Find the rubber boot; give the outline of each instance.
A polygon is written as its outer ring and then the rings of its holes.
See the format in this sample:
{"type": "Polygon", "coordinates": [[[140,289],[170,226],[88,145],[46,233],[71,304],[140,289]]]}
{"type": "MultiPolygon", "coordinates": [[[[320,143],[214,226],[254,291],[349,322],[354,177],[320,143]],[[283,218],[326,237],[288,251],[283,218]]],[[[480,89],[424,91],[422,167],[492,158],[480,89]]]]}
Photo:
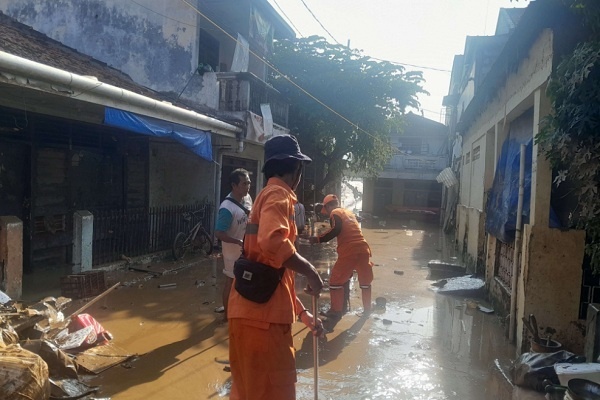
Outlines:
{"type": "Polygon", "coordinates": [[[344,291],[343,287],[338,288],[334,289],[330,289],[330,294],[331,304],[330,311],[334,313],[339,314],[341,317],[343,307],[344,299],[344,291]]]}
{"type": "Polygon", "coordinates": [[[344,298],[342,312],[344,314],[348,313],[350,310],[350,281],[347,281],[344,285],[344,298]]]}
{"type": "Polygon", "coordinates": [[[371,309],[371,286],[367,286],[369,287],[361,287],[361,296],[363,304],[364,312],[366,313],[370,313],[371,309]]]}

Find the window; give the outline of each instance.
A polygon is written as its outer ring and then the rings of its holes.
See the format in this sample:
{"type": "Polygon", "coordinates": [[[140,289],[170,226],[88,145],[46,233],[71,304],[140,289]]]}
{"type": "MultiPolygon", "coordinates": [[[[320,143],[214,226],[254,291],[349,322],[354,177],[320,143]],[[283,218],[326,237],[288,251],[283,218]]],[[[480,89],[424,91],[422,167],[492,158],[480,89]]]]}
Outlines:
{"type": "Polygon", "coordinates": [[[465,157],[465,165],[470,163],[470,157],[471,153],[469,152],[468,152],[465,157]]]}
{"type": "Polygon", "coordinates": [[[480,158],[480,146],[478,146],[474,148],[472,154],[472,161],[475,161],[480,158]]]}
{"type": "Polygon", "coordinates": [[[421,138],[409,137],[400,137],[399,140],[398,148],[401,153],[408,154],[421,154],[421,155],[429,153],[429,145],[426,141],[421,138]]]}
{"type": "Polygon", "coordinates": [[[199,67],[202,67],[208,65],[212,68],[213,71],[217,71],[217,67],[219,66],[219,41],[211,35],[204,29],[200,29],[199,38],[199,54],[198,61],[199,67]]]}

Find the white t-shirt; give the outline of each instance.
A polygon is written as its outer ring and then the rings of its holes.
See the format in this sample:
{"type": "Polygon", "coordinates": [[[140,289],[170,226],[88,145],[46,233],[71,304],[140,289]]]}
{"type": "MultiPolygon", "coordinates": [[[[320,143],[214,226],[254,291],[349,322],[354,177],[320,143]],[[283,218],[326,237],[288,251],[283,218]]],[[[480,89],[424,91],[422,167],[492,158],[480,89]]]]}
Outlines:
{"type": "MultiPolygon", "coordinates": [[[[242,240],[245,234],[248,217],[244,211],[236,204],[226,199],[221,204],[219,210],[219,220],[216,229],[225,231],[230,237],[242,240]],[[231,219],[227,230],[220,224],[222,213],[230,213],[231,219]]],[[[240,257],[242,248],[239,244],[222,242],[222,248],[224,264],[224,274],[233,278],[233,263],[240,257]]],[[[246,195],[242,200],[241,204],[247,209],[251,211],[252,203],[252,199],[250,195],[246,195]]],[[[231,197],[231,192],[228,196],[231,197]]]]}

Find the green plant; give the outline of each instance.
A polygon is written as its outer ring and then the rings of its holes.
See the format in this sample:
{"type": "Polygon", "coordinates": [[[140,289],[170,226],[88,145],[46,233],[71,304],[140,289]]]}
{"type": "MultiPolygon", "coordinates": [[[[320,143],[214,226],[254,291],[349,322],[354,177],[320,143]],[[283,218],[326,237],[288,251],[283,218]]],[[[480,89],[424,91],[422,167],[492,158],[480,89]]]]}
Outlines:
{"type": "Polygon", "coordinates": [[[587,238],[586,253],[590,256],[592,268],[596,273],[600,273],[600,196],[598,196],[598,186],[600,182],[600,41],[591,40],[579,44],[558,66],[548,85],[547,92],[553,106],[553,113],[544,119],[544,126],[536,139],[543,147],[557,173],[553,184],[559,185],[567,179],[571,181],[579,201],[577,209],[572,213],[573,225],[586,230],[587,238]]]}
{"type": "Polygon", "coordinates": [[[302,149],[318,163],[319,174],[315,183],[316,192],[320,194],[326,185],[340,181],[346,171],[374,177],[381,170],[392,155],[392,147],[389,142],[389,132],[402,130],[403,115],[407,107],[419,107],[417,95],[426,92],[422,87],[423,82],[422,72],[407,71],[401,65],[375,60],[350,47],[328,43],[323,37],[313,36],[301,39],[275,42],[272,63],[277,69],[272,75],[271,84],[286,97],[290,104],[289,126],[300,142],[302,149]]]}

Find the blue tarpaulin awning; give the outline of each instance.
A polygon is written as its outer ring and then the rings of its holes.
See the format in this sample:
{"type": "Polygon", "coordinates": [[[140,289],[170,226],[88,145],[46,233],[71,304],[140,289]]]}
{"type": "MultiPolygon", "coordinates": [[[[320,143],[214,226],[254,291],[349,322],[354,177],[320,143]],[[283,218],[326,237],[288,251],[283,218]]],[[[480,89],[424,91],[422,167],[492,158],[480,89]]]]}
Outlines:
{"type": "MultiPolygon", "coordinates": [[[[522,218],[523,225],[529,223],[531,197],[533,134],[533,110],[528,110],[512,122],[497,163],[493,184],[489,192],[486,208],[485,230],[504,243],[514,242],[516,228],[520,174],[520,158],[521,144],[525,144],[525,167],[522,218]]],[[[554,228],[560,228],[560,222],[551,206],[550,211],[550,220],[549,227],[554,228]]]]}
{"type": "Polygon", "coordinates": [[[105,124],[141,134],[151,136],[170,138],[182,144],[204,159],[212,161],[212,151],[211,136],[210,132],[197,129],[147,116],[143,116],[122,110],[106,107],[104,121],[105,124]]]}

